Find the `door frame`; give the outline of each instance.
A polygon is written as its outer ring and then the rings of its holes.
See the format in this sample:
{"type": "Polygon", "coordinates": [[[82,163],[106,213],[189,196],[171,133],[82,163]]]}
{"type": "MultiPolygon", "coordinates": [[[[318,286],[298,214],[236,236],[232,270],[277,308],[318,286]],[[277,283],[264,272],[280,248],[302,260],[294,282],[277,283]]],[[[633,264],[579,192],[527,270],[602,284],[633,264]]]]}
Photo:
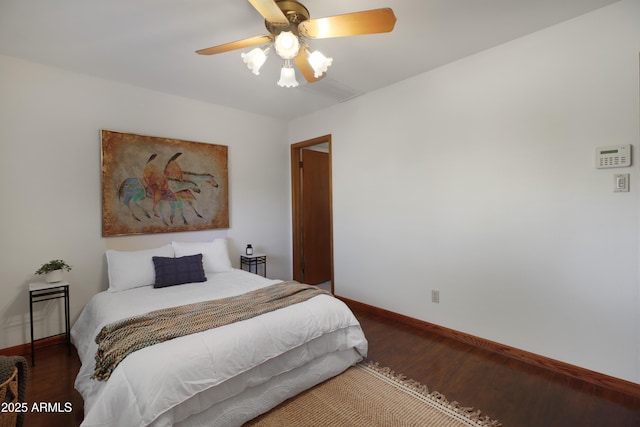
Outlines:
{"type": "Polygon", "coordinates": [[[331,134],[300,142],[291,145],[291,177],[292,199],[292,218],[293,278],[295,280],[302,281],[302,249],[303,245],[302,232],[302,200],[301,193],[300,164],[301,150],[313,146],[321,144],[328,144],[329,193],[330,225],[331,275],[331,292],[333,295],[334,289],[333,224],[332,191],[332,139],[331,134]]]}

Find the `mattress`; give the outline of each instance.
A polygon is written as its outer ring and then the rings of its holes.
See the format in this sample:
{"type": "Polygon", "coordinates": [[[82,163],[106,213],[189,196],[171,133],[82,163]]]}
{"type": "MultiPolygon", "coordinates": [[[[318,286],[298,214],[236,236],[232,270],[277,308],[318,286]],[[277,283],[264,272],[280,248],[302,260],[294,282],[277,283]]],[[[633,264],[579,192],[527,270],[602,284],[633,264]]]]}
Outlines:
{"type": "Polygon", "coordinates": [[[131,354],[118,365],[106,382],[90,379],[95,367],[96,335],[105,325],[136,315],[163,308],[238,295],[280,282],[239,270],[211,274],[208,281],[158,289],[148,286],[117,292],[102,292],[92,297],[73,326],[71,336],[82,363],[75,385],[85,401],[85,418],[82,426],[229,426],[240,425],[302,391],[339,373],[366,357],[367,342],[356,318],[344,303],[329,295],[320,295],[303,302],[243,321],[174,339],[139,350],[131,354]]]}

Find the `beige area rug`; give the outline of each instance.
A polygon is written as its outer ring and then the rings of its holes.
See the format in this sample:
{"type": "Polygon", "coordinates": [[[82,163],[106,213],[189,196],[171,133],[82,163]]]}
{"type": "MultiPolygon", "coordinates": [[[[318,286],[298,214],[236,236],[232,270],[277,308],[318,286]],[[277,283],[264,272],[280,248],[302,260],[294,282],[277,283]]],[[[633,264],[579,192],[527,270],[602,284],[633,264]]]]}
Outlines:
{"type": "Polygon", "coordinates": [[[343,373],[283,403],[269,412],[249,422],[244,426],[320,427],[333,426],[366,427],[414,426],[419,427],[501,426],[499,422],[482,415],[479,410],[461,407],[457,402],[449,402],[441,393],[428,391],[427,387],[394,372],[370,362],[366,364],[362,363],[350,368],[343,373]]]}

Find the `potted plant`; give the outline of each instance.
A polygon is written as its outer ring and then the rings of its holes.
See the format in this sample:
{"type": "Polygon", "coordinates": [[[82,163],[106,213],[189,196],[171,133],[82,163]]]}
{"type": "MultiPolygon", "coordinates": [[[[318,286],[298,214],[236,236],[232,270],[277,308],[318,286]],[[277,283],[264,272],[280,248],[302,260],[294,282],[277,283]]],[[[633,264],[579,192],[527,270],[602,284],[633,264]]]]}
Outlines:
{"type": "Polygon", "coordinates": [[[45,281],[48,283],[53,283],[58,282],[62,280],[62,270],[70,271],[72,268],[65,261],[61,260],[52,260],[42,265],[36,272],[37,275],[45,274],[45,281]]]}

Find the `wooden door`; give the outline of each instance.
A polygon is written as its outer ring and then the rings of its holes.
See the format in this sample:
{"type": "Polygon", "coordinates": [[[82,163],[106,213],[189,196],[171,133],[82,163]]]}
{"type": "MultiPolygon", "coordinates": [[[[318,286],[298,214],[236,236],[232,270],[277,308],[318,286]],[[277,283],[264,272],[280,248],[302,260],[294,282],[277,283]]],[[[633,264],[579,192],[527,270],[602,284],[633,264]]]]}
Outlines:
{"type": "Polygon", "coordinates": [[[329,165],[329,153],[304,148],[301,152],[301,167],[302,241],[303,281],[310,284],[318,284],[332,280],[331,243],[331,211],[329,165]]]}

